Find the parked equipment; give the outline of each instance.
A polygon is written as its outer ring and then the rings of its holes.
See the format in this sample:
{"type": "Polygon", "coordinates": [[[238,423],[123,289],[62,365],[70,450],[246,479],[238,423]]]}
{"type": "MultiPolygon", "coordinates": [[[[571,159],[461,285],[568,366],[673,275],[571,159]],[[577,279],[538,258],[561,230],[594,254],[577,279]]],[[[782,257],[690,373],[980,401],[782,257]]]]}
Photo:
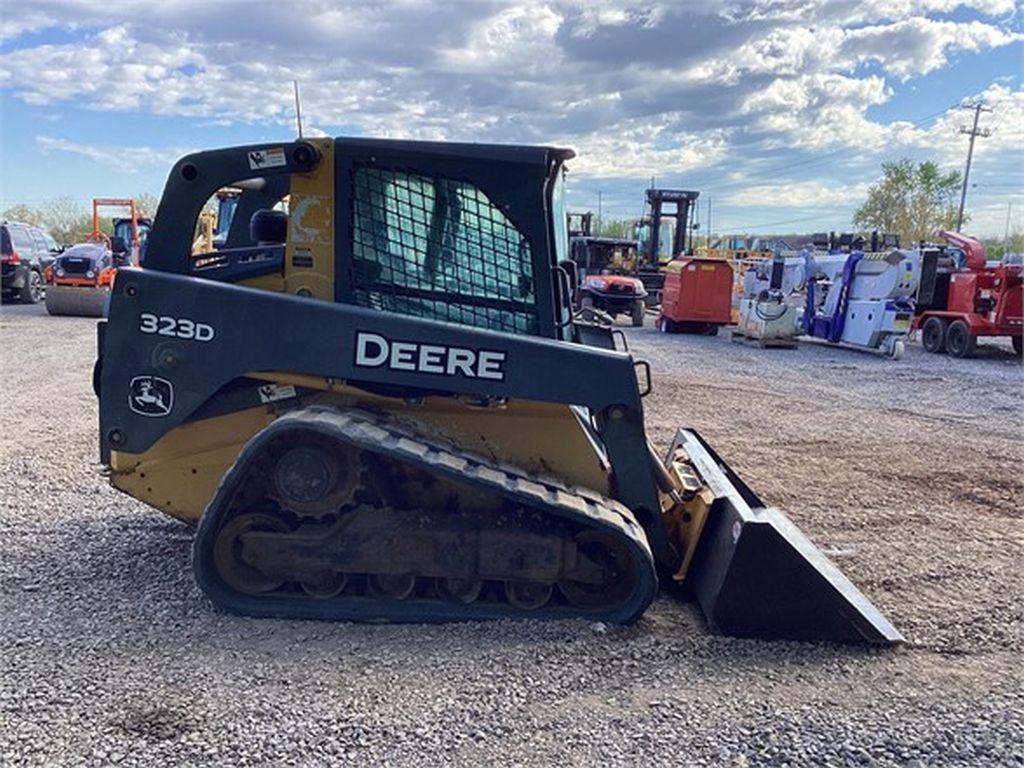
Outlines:
{"type": "Polygon", "coordinates": [[[216,192],[214,196],[218,200],[215,208],[204,207],[199,217],[196,237],[193,243],[192,251],[194,255],[207,254],[225,246],[228,233],[237,203],[240,190],[232,188],[224,188],[216,192]]]}
{"type": "Polygon", "coordinates": [[[199,522],[193,553],[194,572],[203,591],[221,608],[256,616],[416,622],[527,616],[629,622],[646,610],[661,580],[681,582],[698,598],[713,628],[735,635],[894,643],[899,633],[782,512],[763,504],[695,431],[680,429],[664,461],[656,456],[644,432],[642,396],[650,387],[646,364],[615,348],[612,329],[573,323],[564,261],[563,165],[574,153],[552,148],[351,139],[313,139],[196,153],[182,158],[170,173],[149,243],[146,270],[120,270],[99,335],[100,452],[113,486],[174,516],[199,522]],[[219,261],[198,266],[189,253],[197,215],[212,191],[241,177],[261,177],[266,183],[242,193],[232,235],[241,211],[254,208],[247,245],[218,251],[219,261]],[[270,209],[289,193],[289,214],[270,209]]]}
{"type": "Polygon", "coordinates": [[[659,330],[666,333],[678,332],[716,334],[719,327],[731,323],[731,305],[733,285],[733,272],[728,260],[697,257],[680,257],[672,261],[666,266],[660,311],[656,323],[659,330]]]}
{"type": "Polygon", "coordinates": [[[84,243],[73,246],[56,259],[45,271],[46,288],[45,301],[48,313],[52,315],[65,315],[101,317],[115,273],[119,267],[139,264],[144,241],[150,226],[150,220],[139,217],[134,200],[124,199],[98,198],[93,200],[93,230],[84,243]],[[101,231],[99,210],[103,207],[127,207],[130,211],[130,218],[114,218],[113,223],[113,234],[109,236],[101,231]]]}
{"type": "Polygon", "coordinates": [[[594,309],[604,312],[613,319],[620,314],[629,317],[634,327],[643,326],[647,293],[641,280],[634,276],[637,256],[635,242],[627,239],[592,236],[588,234],[570,238],[571,261],[565,266],[573,272],[575,288],[574,303],[577,309],[594,309]]]}
{"type": "Polygon", "coordinates": [[[756,262],[747,272],[744,279],[744,294],[740,301],[739,320],[732,339],[756,341],[762,347],[795,348],[798,323],[797,307],[788,299],[802,280],[803,265],[799,260],[786,258],[779,255],[768,261],[756,262]]]}
{"type": "Polygon", "coordinates": [[[1009,336],[1017,355],[1022,354],[1022,335],[1024,331],[1022,308],[1024,266],[1020,263],[986,261],[984,246],[974,238],[953,231],[939,231],[939,235],[953,248],[925,247],[921,249],[921,278],[913,324],[922,331],[922,343],[927,352],[938,353],[946,352],[955,357],[972,357],[975,351],[978,337],[1009,336]]]}
{"type": "Polygon", "coordinates": [[[570,239],[585,237],[589,237],[593,234],[592,227],[594,215],[590,210],[585,212],[569,212],[566,214],[568,235],[570,239]]]}
{"type": "Polygon", "coordinates": [[[659,303],[666,276],[667,265],[675,258],[693,255],[691,215],[699,195],[697,191],[666,189],[648,189],[646,193],[646,214],[636,225],[636,236],[639,255],[636,273],[644,285],[648,295],[647,304],[653,307],[659,303]],[[662,227],[667,218],[673,222],[671,238],[666,249],[662,239],[662,227]]]}
{"type": "Polygon", "coordinates": [[[802,321],[802,331],[806,336],[857,349],[881,353],[898,360],[904,352],[904,339],[909,334],[913,309],[912,299],[918,287],[918,251],[902,250],[874,253],[858,251],[817,255],[805,249],[804,254],[807,282],[807,296],[802,321]]]}

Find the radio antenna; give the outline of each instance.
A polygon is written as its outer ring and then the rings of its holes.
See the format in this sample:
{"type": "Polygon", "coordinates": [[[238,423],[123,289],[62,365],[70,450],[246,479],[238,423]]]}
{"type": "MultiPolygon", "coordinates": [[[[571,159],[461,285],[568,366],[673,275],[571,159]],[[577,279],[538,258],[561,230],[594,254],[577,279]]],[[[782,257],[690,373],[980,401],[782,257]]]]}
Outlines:
{"type": "Polygon", "coordinates": [[[298,132],[298,137],[303,139],[303,134],[301,112],[299,86],[298,80],[293,80],[295,107],[298,132]]]}

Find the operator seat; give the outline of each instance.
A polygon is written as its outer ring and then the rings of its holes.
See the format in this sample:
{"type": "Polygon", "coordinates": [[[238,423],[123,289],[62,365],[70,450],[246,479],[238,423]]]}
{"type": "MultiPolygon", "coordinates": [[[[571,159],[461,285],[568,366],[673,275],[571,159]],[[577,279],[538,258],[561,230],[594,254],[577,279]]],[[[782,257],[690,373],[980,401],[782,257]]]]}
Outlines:
{"type": "Polygon", "coordinates": [[[250,236],[252,241],[260,245],[280,245],[286,243],[288,227],[288,214],[280,210],[268,209],[260,209],[254,212],[250,220],[250,236]]]}

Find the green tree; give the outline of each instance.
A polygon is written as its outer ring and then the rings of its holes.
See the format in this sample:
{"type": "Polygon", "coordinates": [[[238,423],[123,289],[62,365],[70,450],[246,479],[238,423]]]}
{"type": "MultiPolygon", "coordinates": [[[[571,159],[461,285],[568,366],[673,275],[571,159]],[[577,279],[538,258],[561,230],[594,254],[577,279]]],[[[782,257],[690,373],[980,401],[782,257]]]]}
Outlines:
{"type": "Polygon", "coordinates": [[[915,164],[910,158],[882,163],[882,180],[869,187],[867,200],[854,213],[854,224],[865,229],[899,233],[902,242],[909,243],[932,238],[936,229],[951,229],[955,227],[957,215],[957,197],[961,184],[961,173],[955,170],[943,171],[935,162],[927,161],[915,164]]]}
{"type": "Polygon", "coordinates": [[[1015,227],[1013,231],[1009,232],[1006,238],[999,237],[999,238],[990,237],[982,240],[982,244],[985,246],[987,258],[995,260],[1002,259],[1005,254],[1020,254],[1024,253],[1024,230],[1015,227]]]}
{"type": "Polygon", "coordinates": [[[28,224],[34,226],[45,227],[45,217],[42,211],[35,207],[24,204],[18,204],[7,209],[0,214],[0,218],[10,221],[14,221],[28,224]]]}
{"type": "Polygon", "coordinates": [[[83,241],[92,231],[92,214],[71,196],[61,196],[48,201],[43,207],[44,221],[52,236],[59,242],[66,244],[72,244],[83,241]]]}
{"type": "MultiPolygon", "coordinates": [[[[31,206],[24,204],[15,205],[3,211],[0,217],[8,220],[26,223],[47,229],[58,242],[68,245],[84,241],[92,232],[93,228],[91,206],[86,206],[71,196],[62,196],[48,200],[39,206],[31,206]]],[[[153,218],[158,204],[158,197],[150,193],[142,193],[135,198],[138,212],[140,216],[153,218]]],[[[112,230],[111,218],[115,216],[127,216],[128,209],[124,208],[123,213],[115,209],[101,210],[100,230],[109,235],[112,230]]]]}
{"type": "Polygon", "coordinates": [[[628,238],[632,237],[632,220],[628,219],[603,219],[598,222],[596,235],[604,237],[623,238],[628,238]]]}
{"type": "Polygon", "coordinates": [[[159,197],[151,193],[141,193],[135,196],[136,207],[139,216],[151,218],[155,217],[159,201],[159,197]]]}

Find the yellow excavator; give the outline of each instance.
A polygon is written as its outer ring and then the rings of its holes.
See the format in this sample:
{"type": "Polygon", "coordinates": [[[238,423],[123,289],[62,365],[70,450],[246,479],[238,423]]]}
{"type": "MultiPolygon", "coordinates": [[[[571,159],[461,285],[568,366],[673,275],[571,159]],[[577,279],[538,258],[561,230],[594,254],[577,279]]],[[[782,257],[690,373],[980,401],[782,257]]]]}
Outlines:
{"type": "Polygon", "coordinates": [[[376,621],[433,621],[526,617],[632,622],[646,610],[660,586],[698,599],[713,629],[734,635],[887,643],[901,640],[893,626],[780,511],[764,504],[694,430],[680,429],[665,455],[657,455],[644,432],[643,398],[651,389],[650,367],[630,354],[612,330],[573,317],[562,172],[573,152],[555,148],[338,138],[230,148],[187,155],[172,168],[151,233],[145,267],[117,273],[107,319],[100,324],[95,383],[99,399],[101,459],[115,487],[177,518],[197,523],[192,560],[197,581],[215,606],[251,616],[376,621]],[[225,185],[241,189],[224,245],[214,252],[192,254],[194,225],[209,197],[225,185]]]}

